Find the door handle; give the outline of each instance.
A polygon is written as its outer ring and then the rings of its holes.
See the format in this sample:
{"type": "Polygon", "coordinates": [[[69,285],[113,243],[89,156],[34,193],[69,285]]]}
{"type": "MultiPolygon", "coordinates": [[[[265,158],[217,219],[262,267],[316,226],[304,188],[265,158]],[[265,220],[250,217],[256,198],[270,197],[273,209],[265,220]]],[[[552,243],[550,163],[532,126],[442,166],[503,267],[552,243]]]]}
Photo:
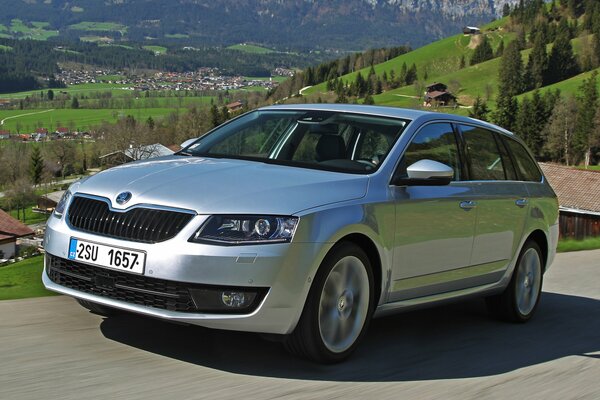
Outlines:
{"type": "Polygon", "coordinates": [[[474,201],[463,201],[459,203],[460,208],[461,208],[468,211],[476,207],[477,203],[474,201]]]}
{"type": "Polygon", "coordinates": [[[522,208],[528,205],[528,199],[522,198],[524,199],[517,199],[515,202],[515,203],[517,206],[522,208]]]}

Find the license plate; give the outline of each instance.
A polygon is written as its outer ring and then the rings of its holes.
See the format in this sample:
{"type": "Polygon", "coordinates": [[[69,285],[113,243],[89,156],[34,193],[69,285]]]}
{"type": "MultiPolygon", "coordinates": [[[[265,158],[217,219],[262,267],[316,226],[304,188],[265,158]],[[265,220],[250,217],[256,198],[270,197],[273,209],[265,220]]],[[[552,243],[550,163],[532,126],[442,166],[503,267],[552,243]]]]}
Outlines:
{"type": "Polygon", "coordinates": [[[107,268],[138,274],[142,274],[144,271],[146,253],[139,251],[100,244],[81,240],[72,237],[70,241],[68,259],[107,268]]]}

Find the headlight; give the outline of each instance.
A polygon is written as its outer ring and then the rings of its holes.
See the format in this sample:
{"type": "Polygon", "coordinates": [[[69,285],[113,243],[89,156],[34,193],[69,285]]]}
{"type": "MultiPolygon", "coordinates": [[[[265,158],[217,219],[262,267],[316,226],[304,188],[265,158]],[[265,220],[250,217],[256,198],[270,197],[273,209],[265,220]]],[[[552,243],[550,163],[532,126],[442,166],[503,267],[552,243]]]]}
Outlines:
{"type": "Polygon", "coordinates": [[[69,202],[72,196],[71,192],[68,189],[63,195],[54,210],[54,216],[58,218],[61,218],[64,213],[69,202]]]}
{"type": "Polygon", "coordinates": [[[294,234],[299,219],[295,217],[267,216],[226,216],[216,215],[210,217],[190,239],[191,242],[206,243],[215,243],[229,245],[257,244],[268,243],[277,243],[290,242],[294,234]]]}

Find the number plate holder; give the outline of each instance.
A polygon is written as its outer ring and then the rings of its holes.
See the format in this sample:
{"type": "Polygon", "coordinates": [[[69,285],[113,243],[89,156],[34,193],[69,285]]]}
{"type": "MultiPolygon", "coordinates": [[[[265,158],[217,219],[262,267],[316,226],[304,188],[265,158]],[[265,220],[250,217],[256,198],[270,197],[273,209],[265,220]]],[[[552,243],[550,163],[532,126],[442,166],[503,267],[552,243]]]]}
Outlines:
{"type": "Polygon", "coordinates": [[[146,257],[146,252],[120,247],[107,245],[79,239],[71,237],[69,245],[68,254],[68,259],[91,265],[140,275],[144,273],[146,257]]]}

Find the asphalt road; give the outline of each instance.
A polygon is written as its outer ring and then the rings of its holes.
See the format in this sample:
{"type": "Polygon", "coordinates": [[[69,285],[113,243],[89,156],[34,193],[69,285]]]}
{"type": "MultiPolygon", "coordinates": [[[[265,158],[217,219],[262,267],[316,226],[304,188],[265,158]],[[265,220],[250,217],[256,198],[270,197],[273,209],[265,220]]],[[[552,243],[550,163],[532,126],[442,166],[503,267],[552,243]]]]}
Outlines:
{"type": "Polygon", "coordinates": [[[378,399],[600,399],[600,251],[560,254],[547,275],[541,304],[536,317],[526,325],[500,323],[488,318],[480,300],[374,320],[365,342],[348,362],[334,366],[320,366],[292,358],[276,343],[263,341],[256,335],[175,325],[131,315],[105,318],[89,313],[67,296],[0,302],[0,399],[229,399],[333,399],[337,398],[378,399]]]}

